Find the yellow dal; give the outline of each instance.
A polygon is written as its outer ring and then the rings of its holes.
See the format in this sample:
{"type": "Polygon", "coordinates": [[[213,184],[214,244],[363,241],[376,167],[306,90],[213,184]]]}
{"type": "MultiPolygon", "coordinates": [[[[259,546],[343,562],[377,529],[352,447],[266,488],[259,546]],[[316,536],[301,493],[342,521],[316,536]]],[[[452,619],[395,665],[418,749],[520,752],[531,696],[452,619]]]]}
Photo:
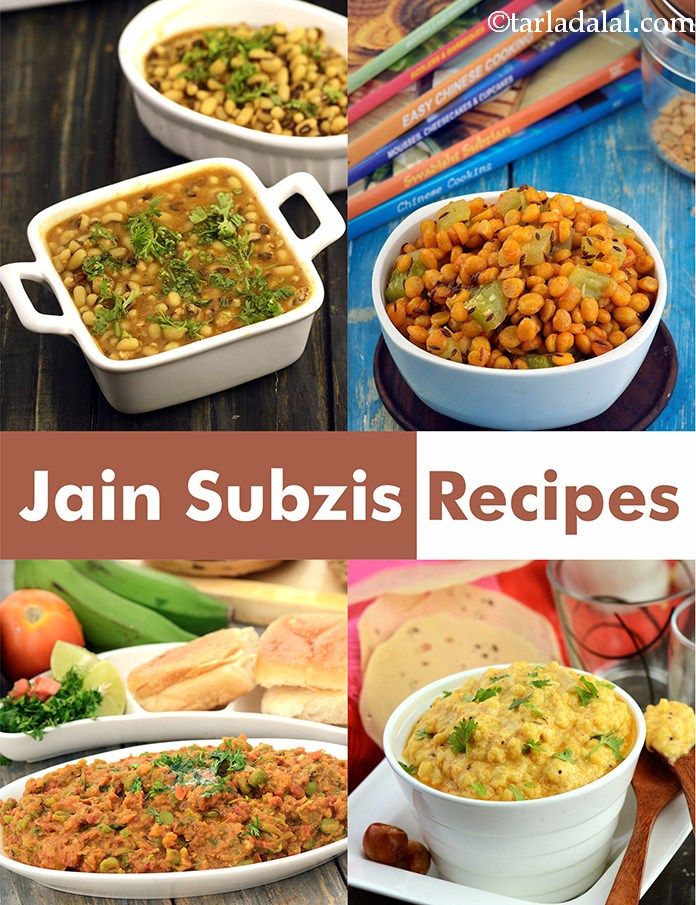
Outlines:
{"type": "Polygon", "coordinates": [[[581,676],[555,662],[544,666],[519,661],[506,668],[493,668],[473,678],[447,696],[439,696],[413,728],[403,753],[404,766],[419,780],[439,790],[462,797],[503,801],[548,797],[583,786],[613,770],[630,751],[636,736],[635,724],[630,708],[616,693],[612,684],[591,675],[583,676],[592,689],[581,683],[581,676]],[[462,721],[474,719],[477,724],[466,745],[466,752],[456,750],[457,740],[452,744],[452,732],[462,721]],[[500,688],[498,693],[482,701],[470,700],[477,692],[500,688]],[[606,736],[613,746],[602,744],[596,736],[606,736]],[[533,683],[548,683],[537,687],[533,683]]]}
{"type": "Polygon", "coordinates": [[[663,698],[658,705],[649,705],[645,712],[647,734],[646,735],[646,746],[664,756],[670,763],[674,763],[677,759],[689,753],[695,742],[695,727],[696,723],[694,711],[689,705],[681,702],[670,701],[663,698]]]}

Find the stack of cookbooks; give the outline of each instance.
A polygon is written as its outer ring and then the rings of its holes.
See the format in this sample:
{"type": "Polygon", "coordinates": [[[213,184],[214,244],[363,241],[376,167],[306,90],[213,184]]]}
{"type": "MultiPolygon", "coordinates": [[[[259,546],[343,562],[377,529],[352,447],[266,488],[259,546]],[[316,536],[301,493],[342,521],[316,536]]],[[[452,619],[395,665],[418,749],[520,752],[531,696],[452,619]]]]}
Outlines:
{"type": "Polygon", "coordinates": [[[354,237],[441,196],[451,195],[468,181],[546,145],[640,98],[638,42],[627,32],[623,3],[612,0],[536,0],[515,0],[502,7],[499,0],[454,0],[443,7],[442,0],[414,4],[408,0],[392,0],[385,6],[372,0],[352,0],[350,22],[349,233],[354,237]],[[519,28],[496,31],[515,13],[519,28]]]}

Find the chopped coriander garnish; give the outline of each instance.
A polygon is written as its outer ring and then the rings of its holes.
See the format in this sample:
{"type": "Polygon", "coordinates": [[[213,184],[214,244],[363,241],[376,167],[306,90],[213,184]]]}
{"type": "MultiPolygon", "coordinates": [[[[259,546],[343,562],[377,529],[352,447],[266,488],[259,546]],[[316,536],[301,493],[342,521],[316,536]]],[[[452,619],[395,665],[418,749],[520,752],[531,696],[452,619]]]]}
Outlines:
{"type": "Polygon", "coordinates": [[[599,694],[596,686],[584,676],[580,676],[579,681],[579,685],[574,689],[578,695],[582,706],[587,706],[593,698],[598,698],[599,694]]]}
{"type": "Polygon", "coordinates": [[[204,791],[201,792],[201,797],[207,798],[219,793],[231,790],[230,786],[222,776],[216,776],[214,780],[205,784],[204,791]]]}
{"type": "Polygon", "coordinates": [[[317,112],[317,107],[313,103],[293,98],[286,102],[285,106],[291,109],[295,109],[302,113],[307,118],[314,117],[317,112]]]}
{"type": "Polygon", "coordinates": [[[532,715],[533,716],[544,721],[546,721],[544,714],[537,708],[533,702],[527,700],[522,702],[522,706],[529,710],[532,715]]]}
{"type": "Polygon", "coordinates": [[[502,689],[499,685],[494,687],[485,688],[479,688],[474,695],[466,696],[466,700],[470,702],[477,702],[475,703],[483,702],[501,693],[502,689]]]}
{"type": "Polygon", "coordinates": [[[499,674],[501,675],[496,675],[492,677],[488,680],[489,684],[496,682],[509,677],[509,674],[499,674]]]}
{"type": "Polygon", "coordinates": [[[182,59],[190,68],[183,73],[184,78],[200,83],[205,83],[210,77],[209,66],[218,59],[223,58],[227,60],[240,56],[247,61],[249,51],[255,49],[266,49],[270,46],[274,31],[274,26],[267,26],[256,31],[247,38],[234,33],[228,29],[216,29],[205,31],[200,42],[185,53],[182,59]]]}
{"type": "Polygon", "coordinates": [[[116,243],[117,240],[115,236],[111,231],[104,227],[100,221],[96,221],[91,227],[89,236],[91,241],[95,244],[101,240],[107,240],[116,243]]]}
{"type": "Polygon", "coordinates": [[[315,61],[319,61],[322,55],[320,47],[315,43],[311,43],[309,44],[302,44],[301,47],[302,52],[307,56],[311,56],[315,61]]]}
{"type": "Polygon", "coordinates": [[[126,314],[129,307],[138,296],[139,292],[133,290],[126,295],[119,295],[110,291],[106,286],[106,282],[102,281],[100,288],[101,303],[103,307],[95,311],[95,320],[90,329],[93,334],[101,336],[109,327],[113,327],[115,335],[120,338],[123,333],[119,322],[126,314]],[[108,309],[103,303],[112,300],[112,306],[108,309]]]}
{"type": "Polygon", "coordinates": [[[479,783],[473,783],[471,786],[472,790],[478,795],[482,797],[486,795],[486,787],[479,783]]]}
{"type": "Polygon", "coordinates": [[[218,193],[216,203],[207,207],[199,206],[192,209],[189,214],[189,219],[198,235],[202,244],[207,245],[217,240],[225,244],[234,243],[237,238],[239,228],[246,223],[245,217],[239,212],[234,210],[234,203],[231,193],[218,193]]]}
{"type": "Polygon", "coordinates": [[[199,338],[200,329],[204,325],[193,318],[186,318],[179,321],[174,319],[168,315],[151,315],[146,318],[150,322],[165,327],[182,328],[189,337],[193,339],[199,338]]]}
{"type": "Polygon", "coordinates": [[[142,791],[142,777],[136,776],[133,780],[128,790],[129,792],[134,793],[142,791]]]}
{"type": "Polygon", "coordinates": [[[253,90],[250,91],[247,85],[247,80],[258,72],[258,67],[252,63],[246,63],[233,71],[225,86],[225,90],[229,97],[238,102],[243,103],[253,98],[254,94],[253,90]]]}
{"type": "Polygon", "coordinates": [[[329,86],[325,86],[322,88],[322,92],[326,98],[334,103],[338,102],[342,99],[343,95],[343,91],[339,88],[329,86]]]}
{"type": "Polygon", "coordinates": [[[121,268],[122,263],[113,258],[109,250],[107,250],[98,255],[88,255],[82,260],[81,269],[90,281],[94,281],[97,277],[104,276],[107,270],[111,271],[115,271],[121,268]]]}
{"type": "Polygon", "coordinates": [[[512,785],[508,785],[508,788],[511,793],[516,801],[526,800],[526,797],[522,791],[516,786],[512,785]]]}
{"type": "Polygon", "coordinates": [[[255,837],[259,837],[262,831],[259,822],[259,818],[255,816],[251,818],[246,827],[246,834],[255,837]]]}
{"type": "Polygon", "coordinates": [[[415,739],[422,740],[428,738],[432,738],[434,734],[424,729],[418,729],[414,734],[415,739]]]}
{"type": "Polygon", "coordinates": [[[242,299],[244,303],[239,318],[247,325],[256,323],[283,314],[284,310],[280,303],[281,300],[293,297],[294,289],[288,286],[281,286],[271,289],[266,278],[258,267],[253,274],[246,277],[237,286],[237,296],[242,299]]]}
{"type": "Polygon", "coordinates": [[[444,698],[447,698],[452,695],[453,692],[448,690],[444,690],[446,691],[443,691],[441,696],[444,698]]]}
{"type": "Polygon", "coordinates": [[[524,744],[522,750],[525,753],[529,751],[542,752],[542,746],[540,740],[536,740],[528,739],[524,744]]]}
{"type": "Polygon", "coordinates": [[[552,758],[556,759],[570,763],[575,763],[574,755],[572,750],[568,748],[563,750],[552,755],[552,758]]]}
{"type": "Polygon", "coordinates": [[[473,734],[478,726],[478,722],[472,718],[464,718],[454,726],[452,731],[448,738],[448,744],[455,753],[466,753],[469,742],[473,734]]]}
{"type": "Polygon", "coordinates": [[[538,671],[533,671],[526,674],[529,677],[534,677],[538,676],[538,671]]]}
{"type": "Polygon", "coordinates": [[[216,774],[221,775],[231,772],[238,772],[244,769],[247,763],[245,754],[241,749],[225,747],[212,751],[209,757],[216,774]]]}
{"type": "Polygon", "coordinates": [[[553,681],[546,679],[541,680],[532,680],[530,683],[533,687],[538,688],[546,687],[551,685],[553,681]]]}
{"type": "Polygon", "coordinates": [[[201,278],[199,274],[187,261],[177,257],[173,257],[162,263],[161,274],[162,285],[165,292],[176,292],[184,299],[193,299],[197,297],[201,287],[201,278]]]}
{"type": "Polygon", "coordinates": [[[613,754],[617,761],[621,761],[624,759],[621,753],[625,740],[617,735],[613,731],[609,733],[593,735],[591,740],[597,740],[597,744],[593,747],[589,753],[585,755],[585,759],[589,759],[597,750],[603,746],[607,747],[613,754]]]}
{"type": "Polygon", "coordinates": [[[514,710],[523,704],[529,701],[532,696],[532,691],[524,697],[520,698],[515,698],[508,708],[510,710],[514,710]]]}
{"type": "Polygon", "coordinates": [[[159,207],[159,198],[155,198],[150,201],[146,210],[130,217],[127,222],[133,253],[138,260],[149,260],[154,259],[160,262],[176,253],[178,243],[182,238],[180,234],[164,226],[158,225],[156,219],[162,216],[159,207]]]}
{"type": "Polygon", "coordinates": [[[230,277],[226,276],[220,271],[214,271],[208,276],[208,281],[212,286],[221,290],[222,291],[227,292],[233,289],[237,284],[237,280],[230,277]]]}
{"type": "Polygon", "coordinates": [[[413,777],[416,773],[417,769],[415,766],[399,761],[399,766],[406,772],[413,777]]]}

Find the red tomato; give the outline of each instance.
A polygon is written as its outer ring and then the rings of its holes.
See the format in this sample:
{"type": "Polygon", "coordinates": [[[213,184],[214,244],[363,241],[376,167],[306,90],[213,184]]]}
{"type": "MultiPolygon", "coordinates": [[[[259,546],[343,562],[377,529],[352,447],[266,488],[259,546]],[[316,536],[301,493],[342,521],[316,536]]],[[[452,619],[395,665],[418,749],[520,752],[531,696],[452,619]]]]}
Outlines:
{"type": "Polygon", "coordinates": [[[2,672],[10,679],[31,678],[49,669],[51,652],[56,641],[61,640],[84,646],[84,639],[80,623],[67,603],[51,592],[43,590],[25,589],[13,592],[0,605],[0,648],[2,672]]]}

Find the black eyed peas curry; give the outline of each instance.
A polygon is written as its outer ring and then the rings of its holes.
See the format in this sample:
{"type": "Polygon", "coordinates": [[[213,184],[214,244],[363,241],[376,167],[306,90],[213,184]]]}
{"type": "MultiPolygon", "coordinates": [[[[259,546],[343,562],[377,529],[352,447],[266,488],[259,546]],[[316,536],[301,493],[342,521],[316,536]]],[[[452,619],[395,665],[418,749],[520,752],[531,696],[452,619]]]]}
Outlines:
{"type": "Polygon", "coordinates": [[[276,750],[263,743],[253,747],[243,737],[223,739],[218,747],[191,746],[167,752],[139,754],[111,763],[100,760],[80,761],[29,781],[20,800],[6,799],[1,806],[4,853],[25,864],[56,870],[110,873],[142,873],[223,868],[278,859],[332,843],[345,836],[347,819],[346,764],[322,751],[276,750]]]}
{"type": "Polygon", "coordinates": [[[112,360],[126,360],[149,356],[275,317],[305,302],[311,293],[311,282],[256,197],[239,176],[223,168],[200,172],[121,198],[114,199],[52,227],[45,237],[54,265],[99,348],[112,360]]]}
{"type": "Polygon", "coordinates": [[[244,24],[185,33],[156,44],[148,54],[145,74],[149,83],[169,99],[200,113],[241,126],[277,135],[312,137],[342,134],[347,130],[347,61],[339,52],[327,45],[320,29],[299,27],[288,29],[280,23],[256,29],[244,24]]]}

